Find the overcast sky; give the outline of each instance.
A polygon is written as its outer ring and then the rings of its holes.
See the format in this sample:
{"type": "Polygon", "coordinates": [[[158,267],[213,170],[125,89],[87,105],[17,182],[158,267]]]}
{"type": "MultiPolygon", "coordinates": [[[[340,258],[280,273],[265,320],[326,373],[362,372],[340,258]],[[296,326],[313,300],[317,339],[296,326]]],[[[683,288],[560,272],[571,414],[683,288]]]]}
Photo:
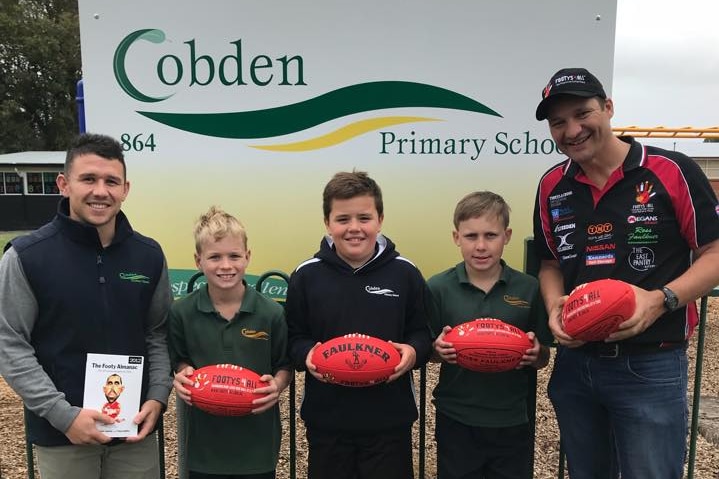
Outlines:
{"type": "Polygon", "coordinates": [[[618,0],[615,64],[612,94],[616,111],[612,126],[618,127],[633,125],[645,127],[679,127],[690,126],[701,128],[719,126],[719,0],[618,0]]]}

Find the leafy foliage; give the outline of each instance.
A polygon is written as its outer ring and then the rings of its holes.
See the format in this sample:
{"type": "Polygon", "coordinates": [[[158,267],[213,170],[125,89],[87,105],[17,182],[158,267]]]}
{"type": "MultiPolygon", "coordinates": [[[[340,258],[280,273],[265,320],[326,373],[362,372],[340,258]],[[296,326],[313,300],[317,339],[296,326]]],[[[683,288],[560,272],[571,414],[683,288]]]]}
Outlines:
{"type": "Polygon", "coordinates": [[[64,150],[78,130],[75,100],[76,83],[81,77],[80,41],[77,0],[0,0],[0,70],[0,153],[30,150],[64,150]]]}

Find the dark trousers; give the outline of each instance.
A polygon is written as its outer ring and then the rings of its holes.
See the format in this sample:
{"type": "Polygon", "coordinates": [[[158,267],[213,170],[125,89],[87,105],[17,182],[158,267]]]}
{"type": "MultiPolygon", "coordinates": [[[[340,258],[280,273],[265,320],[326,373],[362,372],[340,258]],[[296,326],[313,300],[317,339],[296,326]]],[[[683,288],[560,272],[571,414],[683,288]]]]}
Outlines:
{"type": "Polygon", "coordinates": [[[325,431],[307,428],[307,437],[309,449],[308,479],[378,479],[382,478],[393,479],[413,479],[411,425],[401,429],[366,432],[347,432],[325,431]]]}
{"type": "Polygon", "coordinates": [[[193,471],[189,471],[189,479],[275,479],[275,471],[270,472],[266,473],[245,475],[223,474],[215,475],[217,474],[207,474],[193,471]]]}
{"type": "Polygon", "coordinates": [[[532,447],[529,424],[507,427],[478,427],[468,426],[452,419],[438,412],[436,416],[435,434],[437,445],[438,479],[532,479],[531,461],[532,447]]]}

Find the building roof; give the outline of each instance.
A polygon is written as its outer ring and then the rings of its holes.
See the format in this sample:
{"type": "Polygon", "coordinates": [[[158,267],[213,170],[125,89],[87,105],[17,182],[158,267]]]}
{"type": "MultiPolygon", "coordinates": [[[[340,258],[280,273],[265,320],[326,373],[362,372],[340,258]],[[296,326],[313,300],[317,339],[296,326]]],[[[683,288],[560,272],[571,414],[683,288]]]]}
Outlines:
{"type": "Polygon", "coordinates": [[[24,152],[21,152],[5,154],[0,154],[0,166],[5,165],[15,165],[20,166],[25,165],[29,166],[36,165],[56,165],[60,166],[64,165],[66,155],[66,151],[28,151],[24,152]]]}
{"type": "Polygon", "coordinates": [[[701,139],[688,139],[678,138],[674,139],[664,138],[644,138],[636,137],[637,141],[646,145],[650,145],[669,150],[675,150],[695,159],[719,159],[719,142],[706,143],[701,139]]]}

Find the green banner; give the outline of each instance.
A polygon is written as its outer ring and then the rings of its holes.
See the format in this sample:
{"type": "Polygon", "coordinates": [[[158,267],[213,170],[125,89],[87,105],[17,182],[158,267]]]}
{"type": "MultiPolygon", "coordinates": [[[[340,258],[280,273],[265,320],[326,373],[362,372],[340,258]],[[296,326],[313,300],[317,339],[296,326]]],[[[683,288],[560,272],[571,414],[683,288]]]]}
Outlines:
{"type": "MultiPolygon", "coordinates": [[[[263,277],[259,290],[263,294],[279,302],[285,302],[287,291],[287,284],[283,276],[285,273],[278,271],[271,271],[260,275],[254,275],[246,274],[245,280],[250,287],[256,288],[258,280],[263,277]]],[[[187,269],[169,269],[169,275],[173,296],[177,299],[188,293],[188,284],[193,277],[199,271],[187,269]]],[[[205,277],[201,275],[196,277],[193,283],[193,291],[206,283],[205,277]]]]}

